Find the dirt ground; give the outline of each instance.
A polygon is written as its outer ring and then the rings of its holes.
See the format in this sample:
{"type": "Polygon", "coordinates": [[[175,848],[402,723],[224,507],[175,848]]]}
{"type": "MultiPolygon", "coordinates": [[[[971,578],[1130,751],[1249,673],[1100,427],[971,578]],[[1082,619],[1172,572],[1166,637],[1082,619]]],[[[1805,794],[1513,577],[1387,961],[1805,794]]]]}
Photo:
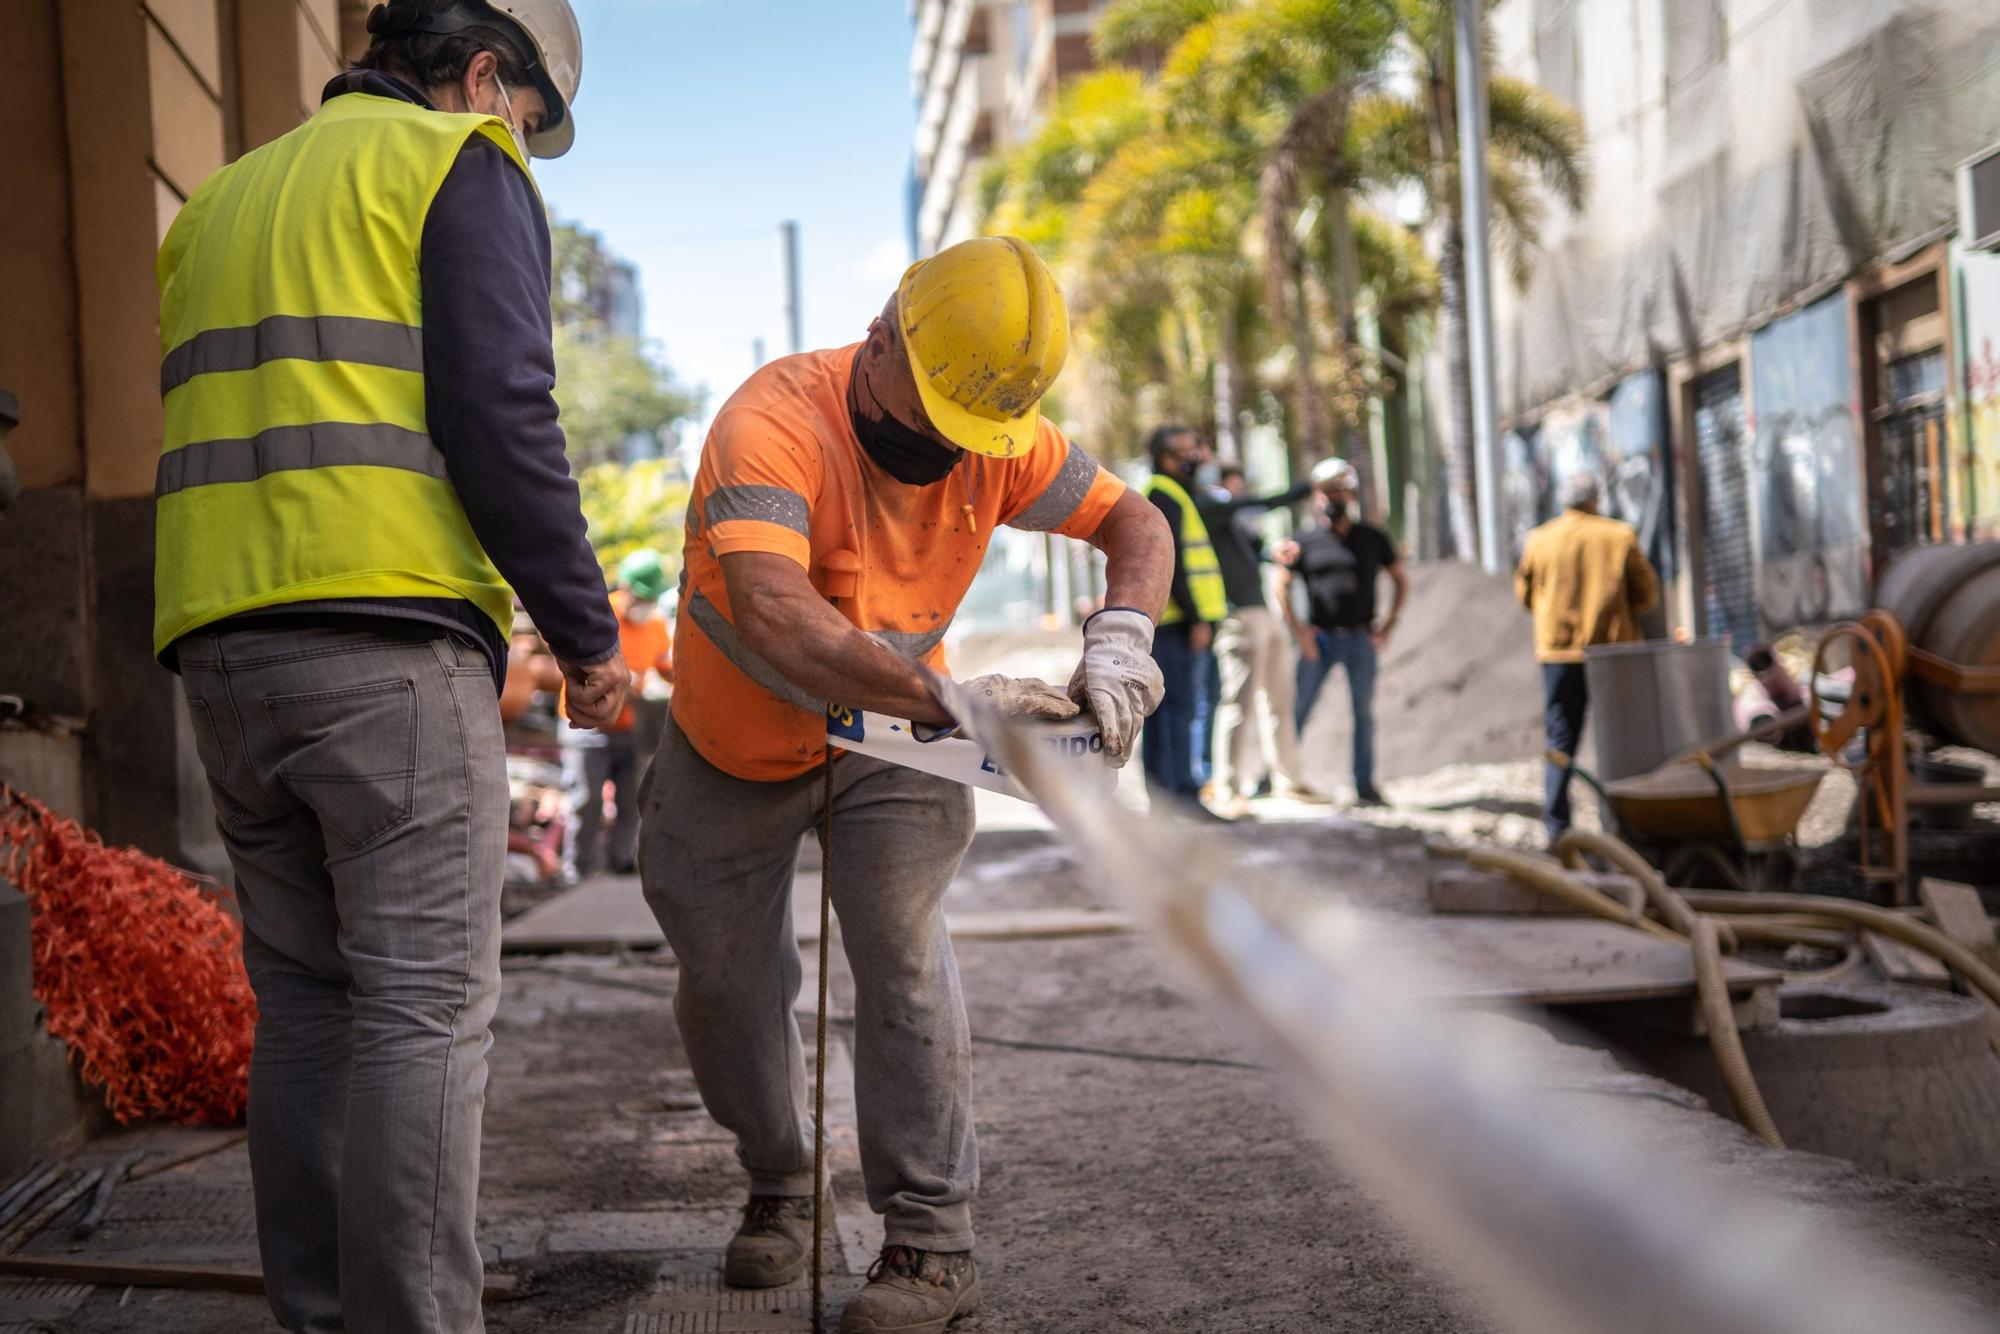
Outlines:
{"type": "MultiPolygon", "coordinates": [[[[1487,1316],[1420,1242],[1389,1222],[1295,1119],[1286,1088],[1182,989],[1144,938],[1117,936],[960,942],[958,952],[976,1046],[982,1186],[977,1215],[988,1305],[964,1334],[1090,1331],[1440,1332],[1489,1330],[1487,1316]]],[[[520,1294],[487,1310],[494,1331],[637,1331],[753,1327],[673,1322],[662,1306],[712,1271],[743,1191],[727,1142],[698,1106],[668,1011],[675,972],[665,954],[511,960],[496,1035],[486,1129],[481,1236],[493,1268],[521,1275],[520,1294]]],[[[1603,1054],[1539,1039],[1582,1116],[1644,1118],[1647,1137],[1695,1142],[1749,1184],[1792,1200],[1847,1210],[2000,1310],[2000,1181],[1982,1178],[1920,1185],[1870,1178],[1835,1160],[1767,1151],[1684,1093],[1617,1071],[1603,1054]]],[[[1324,899],[1418,913],[1425,865],[1416,835],[1328,817],[1218,829],[1242,862],[1287,866],[1324,899]]],[[[995,910],[1093,904],[1067,852],[1047,838],[1017,832],[983,840],[951,894],[951,908],[995,910]]],[[[256,1298],[103,1288],[58,1330],[225,1334],[271,1327],[256,1298]]],[[[832,1292],[846,1294],[877,1241],[864,1210],[844,1075],[845,1031],[836,1026],[832,1059],[835,1186],[842,1214],[832,1292]]],[[[242,1197],[240,1150],[155,1180],[180,1183],[191,1201],[242,1197]]],[[[851,1009],[847,975],[835,966],[833,1013],[851,1009]]]]}
{"type": "MultiPolygon", "coordinates": [[[[983,1177],[976,1213],[987,1306],[954,1328],[972,1334],[1114,1331],[1424,1334],[1495,1329],[1491,1314],[1431,1246],[1390,1220],[1299,1122],[1289,1087],[1185,989],[1142,937],[959,941],[958,955],[976,1047],[977,1122],[983,1177]]],[[[673,961],[663,953],[510,959],[496,1034],[485,1134],[480,1235],[492,1270],[519,1276],[519,1293],[487,1308],[490,1329],[645,1334],[711,1329],[804,1329],[803,1293],[740,1300],[729,1317],[693,1313],[731,1299],[713,1294],[715,1268],[744,1189],[727,1139],[700,1108],[670,1016],[673,961]]],[[[1384,700],[1384,728],[1459,730],[1460,742],[1427,740],[1399,751],[1387,810],[1347,813],[1259,804],[1259,818],[1208,831],[1232,863],[1285,870],[1306,913],[1347,903],[1390,912],[1422,947],[1425,833],[1539,843],[1539,703],[1522,622],[1500,620],[1490,585],[1464,596],[1487,607],[1495,642],[1518,631],[1521,647],[1384,700]]],[[[1987,1310],[2000,1310],[2000,1178],[1915,1183],[1874,1178],[1837,1159],[1768,1150],[1690,1093],[1620,1069],[1605,1051],[1561,1042],[1531,1014],[1493,1021],[1533,1048],[1537,1077],[1565,1090],[1563,1115],[1626,1127],[1650,1145],[1675,1146],[1752,1192],[1851,1226],[1884,1248],[1921,1256],[1940,1284],[1964,1289],[1987,1310]]],[[[981,798],[981,835],[947,902],[954,911],[1004,911],[1097,905],[1070,853],[1019,803],[981,798]]],[[[101,1288],[54,1328],[90,1334],[230,1334],[272,1327],[259,1298],[101,1288]]],[[[828,1070],[838,1234],[829,1249],[832,1306],[853,1290],[879,1239],[859,1178],[845,1027],[834,1024],[828,1070]]],[[[240,1149],[155,1179],[189,1216],[229,1217],[216,1242],[239,1264],[255,1260],[247,1221],[247,1174],[240,1149]]],[[[958,667],[1063,676],[1075,650],[1042,635],[972,645],[958,667]]],[[[1413,615],[1451,616],[1451,584],[1421,574],[1413,615]]],[[[1308,741],[1321,763],[1345,753],[1323,707],[1308,741]]],[[[836,949],[832,1013],[851,1012],[851,987],[836,949]]],[[[1808,822],[1829,823],[1846,798],[1833,779],[1808,822]]],[[[1420,619],[1398,651],[1414,655],[1420,619]]]]}

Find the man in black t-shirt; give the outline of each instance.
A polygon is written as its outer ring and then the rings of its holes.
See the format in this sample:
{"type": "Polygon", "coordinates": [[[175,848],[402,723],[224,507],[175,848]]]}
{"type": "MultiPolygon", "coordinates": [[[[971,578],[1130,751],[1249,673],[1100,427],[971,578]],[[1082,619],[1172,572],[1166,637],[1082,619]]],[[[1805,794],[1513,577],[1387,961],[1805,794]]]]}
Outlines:
{"type": "Polygon", "coordinates": [[[1392,633],[1407,595],[1407,577],[1393,542],[1384,530],[1354,515],[1358,475],[1346,461],[1329,458],[1312,471],[1318,517],[1280,555],[1286,573],[1280,603],[1300,647],[1295,719],[1301,737],[1320,689],[1334,665],[1346,669],[1353,715],[1353,776],[1359,804],[1376,805],[1384,801],[1373,782],[1373,698],[1378,654],[1392,633]],[[1392,580],[1395,596],[1386,618],[1376,623],[1376,588],[1379,575],[1386,572],[1392,580]],[[1292,579],[1304,581],[1311,624],[1300,623],[1289,589],[1292,579]]]}

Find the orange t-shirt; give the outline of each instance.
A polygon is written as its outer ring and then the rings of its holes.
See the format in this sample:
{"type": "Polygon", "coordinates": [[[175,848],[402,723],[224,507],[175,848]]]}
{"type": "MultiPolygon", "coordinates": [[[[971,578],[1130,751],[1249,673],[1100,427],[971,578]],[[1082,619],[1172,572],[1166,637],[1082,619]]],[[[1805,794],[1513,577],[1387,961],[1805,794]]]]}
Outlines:
{"type": "Polygon", "coordinates": [[[846,549],[861,559],[853,596],[839,598],[838,609],[849,621],[942,673],[945,669],[941,642],[999,524],[1087,538],[1126,488],[1043,419],[1033,449],[1010,460],[967,454],[946,480],[925,488],[898,483],[866,458],[853,432],[847,404],[856,345],[786,357],[760,368],[724,405],[710,430],[692,491],[685,530],[685,582],[676,630],[674,718],[700,754],[721,770],[749,781],[775,781],[803,775],[819,762],[825,741],[824,705],[792,685],[735,637],[720,557],[737,552],[773,552],[796,561],[824,593],[826,554],[846,549]]]}

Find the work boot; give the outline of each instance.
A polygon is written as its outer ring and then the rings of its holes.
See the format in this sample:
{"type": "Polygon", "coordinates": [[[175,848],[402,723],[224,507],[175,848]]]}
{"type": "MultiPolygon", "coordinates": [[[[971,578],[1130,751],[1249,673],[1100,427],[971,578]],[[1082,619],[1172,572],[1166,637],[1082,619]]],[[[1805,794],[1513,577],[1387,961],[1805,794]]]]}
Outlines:
{"type": "MultiPolygon", "coordinates": [[[[760,1289],[781,1286],[804,1274],[809,1261],[812,1239],[812,1201],[810,1196],[792,1197],[752,1194],[744,1208],[742,1222],[726,1248],[723,1272],[724,1284],[736,1288],[760,1289]]],[[[823,1203],[823,1225],[830,1229],[834,1213],[830,1188],[823,1203]]]]}
{"type": "Polygon", "coordinates": [[[1362,807],[1381,807],[1389,804],[1381,792],[1371,785],[1357,788],[1355,805],[1362,807]]]}
{"type": "Polygon", "coordinates": [[[980,1301],[979,1272],[970,1252],[930,1252],[902,1246],[886,1246],[868,1272],[868,1284],[845,1308],[838,1329],[840,1334],[940,1334],[952,1320],[976,1312],[980,1301]]]}

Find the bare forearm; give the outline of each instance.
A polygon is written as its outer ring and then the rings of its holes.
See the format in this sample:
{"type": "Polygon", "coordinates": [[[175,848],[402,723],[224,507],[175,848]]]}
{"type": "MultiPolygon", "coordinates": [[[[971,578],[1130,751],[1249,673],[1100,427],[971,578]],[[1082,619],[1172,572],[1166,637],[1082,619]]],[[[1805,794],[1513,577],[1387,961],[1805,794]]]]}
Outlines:
{"type": "Polygon", "coordinates": [[[1399,565],[1391,569],[1393,596],[1388,615],[1388,623],[1392,625],[1398,621],[1406,601],[1408,588],[1408,578],[1399,565]]]}
{"type": "Polygon", "coordinates": [[[738,629],[746,645],[762,657],[785,678],[813,696],[853,708],[929,724],[943,724],[951,721],[931,695],[924,669],[853,626],[828,604],[815,598],[776,597],[762,599],[753,613],[740,617],[738,629]]]}
{"type": "Polygon", "coordinates": [[[1155,507],[1134,492],[1126,492],[1113,507],[1088,541],[1107,555],[1105,604],[1137,609],[1157,621],[1166,602],[1174,571],[1174,538],[1164,519],[1155,507]]]}
{"type": "Polygon", "coordinates": [[[1302,632],[1305,628],[1298,618],[1291,593],[1294,575],[1290,569],[1280,569],[1276,583],[1276,595],[1281,613],[1289,629],[1296,634],[1302,632]]]}

